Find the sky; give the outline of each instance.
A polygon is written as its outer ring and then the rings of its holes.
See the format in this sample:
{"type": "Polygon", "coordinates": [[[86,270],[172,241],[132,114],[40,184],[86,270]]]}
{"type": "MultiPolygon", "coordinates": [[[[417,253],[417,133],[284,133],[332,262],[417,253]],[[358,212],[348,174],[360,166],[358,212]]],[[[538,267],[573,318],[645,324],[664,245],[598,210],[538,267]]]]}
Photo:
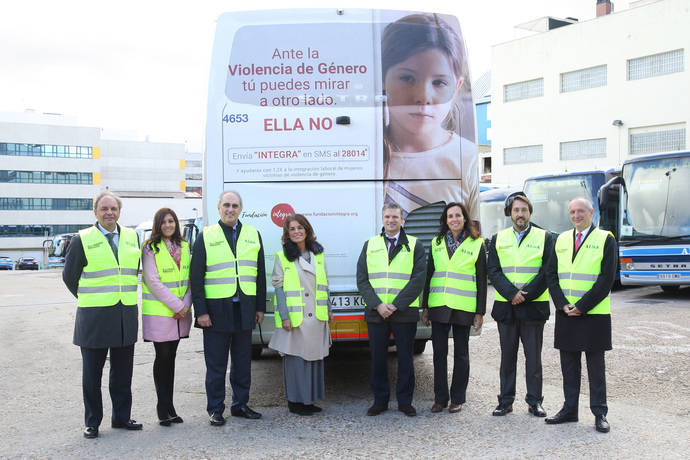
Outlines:
{"type": "MultiPolygon", "coordinates": [[[[248,3],[238,1],[202,0],[197,1],[121,0],[110,2],[73,0],[51,1],[24,0],[0,2],[0,112],[24,112],[27,108],[39,112],[60,113],[74,118],[79,125],[100,127],[119,136],[162,142],[187,143],[190,151],[201,151],[203,143],[209,69],[216,18],[223,12],[239,10],[236,5],[248,3]]],[[[478,78],[491,67],[491,46],[520,37],[514,26],[543,16],[574,17],[581,21],[595,18],[596,0],[464,0],[442,1],[376,0],[343,2],[292,0],[290,8],[372,8],[436,12],[458,16],[468,50],[472,79],[478,78]]],[[[284,8],[287,3],[271,0],[254,0],[250,9],[284,8]]],[[[627,9],[629,1],[614,1],[616,11],[627,9]]]]}

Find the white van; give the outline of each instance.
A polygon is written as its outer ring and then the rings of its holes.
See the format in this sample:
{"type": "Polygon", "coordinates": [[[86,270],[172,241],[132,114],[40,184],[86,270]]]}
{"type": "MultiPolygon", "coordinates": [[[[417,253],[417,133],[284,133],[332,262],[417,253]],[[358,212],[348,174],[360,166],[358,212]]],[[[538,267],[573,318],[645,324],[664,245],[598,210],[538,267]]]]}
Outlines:
{"type": "MultiPolygon", "coordinates": [[[[365,240],[381,231],[381,209],[385,201],[400,203],[406,216],[405,231],[420,238],[426,247],[438,227],[440,211],[447,202],[464,201],[473,219],[479,221],[477,156],[474,117],[467,56],[458,21],[455,17],[430,13],[360,9],[301,9],[225,13],[218,18],[210,71],[204,167],[204,216],[206,226],[218,221],[217,198],[224,189],[241,193],[244,207],[239,220],[260,230],[265,248],[268,291],[266,319],[254,335],[255,355],[268,343],[274,326],[270,276],[275,253],[283,248],[280,242],[284,218],[291,213],[303,213],[313,226],[319,242],[324,246],[335,322],[330,329],[334,342],[369,340],[362,299],[356,287],[356,263],[365,240]]],[[[415,350],[421,354],[431,329],[419,325],[415,350]]]]}

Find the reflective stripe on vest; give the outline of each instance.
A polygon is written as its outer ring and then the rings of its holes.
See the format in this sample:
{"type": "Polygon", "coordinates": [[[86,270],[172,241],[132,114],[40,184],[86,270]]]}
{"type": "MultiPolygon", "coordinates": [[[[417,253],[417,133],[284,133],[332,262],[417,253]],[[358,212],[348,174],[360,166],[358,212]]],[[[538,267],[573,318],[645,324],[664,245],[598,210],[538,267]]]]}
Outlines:
{"type": "Polygon", "coordinates": [[[78,284],[78,307],[107,307],[112,306],[120,302],[125,305],[137,305],[138,270],[140,253],[136,234],[133,230],[120,226],[117,261],[105,236],[97,227],[93,226],[79,231],[81,241],[87,261],[78,284]]]}
{"type": "MultiPolygon", "coordinates": [[[[156,267],[161,283],[166,287],[179,299],[183,299],[188,289],[189,279],[190,258],[187,241],[182,241],[181,256],[179,268],[167,249],[165,243],[161,241],[157,246],[158,252],[154,251],[156,267]]],[[[142,315],[173,317],[175,312],[156,297],[147,286],[144,278],[142,276],[142,315]]]]}
{"type": "MultiPolygon", "coordinates": [[[[280,259],[283,270],[283,287],[286,298],[286,303],[289,317],[292,327],[298,327],[303,321],[304,300],[303,295],[304,290],[301,284],[297,270],[296,261],[291,262],[284,256],[284,251],[279,251],[274,256],[280,259]]],[[[316,277],[315,310],[316,318],[321,321],[328,321],[328,283],[325,270],[324,259],[323,253],[314,255],[314,263],[316,271],[316,277]]],[[[282,328],[282,319],[276,307],[274,316],[276,328],[282,328]]],[[[278,305],[274,294],[274,306],[278,305]]]]}
{"type": "MultiPolygon", "coordinates": [[[[514,231],[512,227],[499,231],[496,238],[496,250],[503,273],[514,286],[521,289],[534,279],[538,273],[542,263],[546,232],[542,229],[532,226],[519,246],[514,231]]],[[[534,301],[548,301],[548,290],[544,290],[534,301]]],[[[496,289],[494,296],[495,300],[499,301],[508,302],[496,289]]]]}
{"type": "Polygon", "coordinates": [[[436,238],[432,239],[431,248],[435,271],[431,277],[428,302],[429,307],[447,306],[452,309],[468,311],[472,313],[476,312],[477,287],[476,278],[476,262],[483,242],[481,238],[473,239],[467,236],[454,253],[450,259],[444,237],[438,243],[436,238]]]}
{"type": "MultiPolygon", "coordinates": [[[[560,234],[556,242],[555,249],[558,262],[558,269],[559,285],[569,303],[574,305],[579,300],[591,289],[601,271],[601,263],[603,258],[605,241],[609,233],[594,227],[580,247],[574,261],[572,257],[574,250],[574,230],[570,230],[560,234]]],[[[610,297],[608,296],[586,313],[588,314],[610,314],[610,297]]]]}
{"type": "Polygon", "coordinates": [[[206,252],[206,270],[204,284],[205,296],[210,299],[235,297],[237,290],[237,279],[241,290],[245,295],[256,296],[256,281],[258,269],[257,260],[260,249],[259,235],[255,228],[249,225],[242,225],[236,240],[237,259],[228,244],[220,224],[204,227],[203,232],[204,244],[206,252]]]}
{"type": "MultiPolygon", "coordinates": [[[[369,282],[382,303],[391,304],[410,279],[414,264],[414,251],[417,240],[414,236],[407,235],[409,250],[404,247],[397,253],[389,265],[388,260],[388,250],[383,236],[377,235],[368,240],[366,257],[369,282]]],[[[413,307],[419,307],[419,296],[408,306],[413,307]]]]}

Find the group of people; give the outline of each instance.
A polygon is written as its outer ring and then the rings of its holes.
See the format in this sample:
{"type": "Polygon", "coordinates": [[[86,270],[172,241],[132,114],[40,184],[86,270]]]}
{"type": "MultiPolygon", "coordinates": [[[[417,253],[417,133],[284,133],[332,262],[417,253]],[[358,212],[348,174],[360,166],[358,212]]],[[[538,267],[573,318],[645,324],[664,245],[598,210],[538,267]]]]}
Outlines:
{"type": "MultiPolygon", "coordinates": [[[[575,198],[568,208],[575,229],[561,234],[554,244],[548,233],[530,224],[531,202],[522,194],[509,197],[505,208],[514,225],[492,237],[487,263],[485,244],[462,202],[446,204],[427,261],[422,243],[404,231],[403,209],[395,202],[383,205],[383,231],[365,242],[357,264],[357,285],[364,300],[371,356],[371,387],[375,400],[366,413],[373,417],[387,410],[390,397],[386,353],[392,337],[397,349],[398,367],[396,394],[399,410],[408,416],[415,416],[413,350],[418,320],[432,329],[435,397],[431,412],[459,412],[465,402],[470,370],[468,344],[471,330],[480,330],[486,309],[487,272],[496,292],[492,315],[498,323],[501,348],[500,393],[494,415],[501,416],[513,411],[518,344],[521,339],[526,357],[527,401],[530,413],[543,418],[541,351],[544,322],[549,318],[548,289],[556,308],[555,348],[560,349],[565,402],[560,412],[545,421],[552,424],[577,421],[582,351],[586,353],[590,385],[590,405],[597,430],[607,432],[604,351],[611,349],[609,293],[615,272],[615,239],[592,224],[593,208],[586,198],[575,198]],[[449,389],[447,369],[448,336],[453,330],[454,366],[449,389]]],[[[78,300],[73,343],[81,348],[83,368],[82,386],[85,411],[84,437],[97,438],[103,415],[101,380],[106,357],[110,357],[109,387],[112,403],[111,427],[139,431],[143,426],[131,418],[133,356],[138,334],[137,284],[140,259],[142,267],[142,324],[144,341],[153,342],[155,351],[153,370],[159,424],[165,426],[183,423],[173,404],[176,352],[181,338],[188,338],[192,323],[190,308],[194,304],[195,326],[202,329],[206,373],[205,382],[209,423],[216,427],[225,424],[225,377],[230,357],[231,415],[251,419],[262,417],[248,406],[251,377],[251,330],[263,321],[266,304],[266,279],[262,239],[256,228],[239,222],[243,202],[238,192],[224,191],[218,199],[219,222],[204,228],[194,244],[193,257],[181,234],[176,212],[166,207],[155,212],[151,237],[140,245],[136,232],[117,223],[123,203],[115,194],[104,190],[93,201],[97,222],[72,239],[66,257],[62,280],[78,300]]],[[[325,398],[324,361],[331,345],[329,324],[333,319],[323,247],[317,242],[313,228],[304,215],[294,213],[284,220],[281,251],[276,252],[271,280],[274,289],[275,331],[268,345],[283,357],[283,379],[289,412],[307,417],[323,410],[314,403],[325,398]]]]}

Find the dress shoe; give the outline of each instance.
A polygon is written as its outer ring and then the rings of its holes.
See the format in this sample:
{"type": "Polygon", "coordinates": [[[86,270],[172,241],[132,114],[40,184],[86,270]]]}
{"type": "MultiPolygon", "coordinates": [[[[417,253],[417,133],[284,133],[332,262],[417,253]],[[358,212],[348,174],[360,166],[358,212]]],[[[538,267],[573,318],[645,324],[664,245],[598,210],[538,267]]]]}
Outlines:
{"type": "Polygon", "coordinates": [[[569,422],[578,422],[578,413],[569,413],[562,409],[554,416],[552,417],[547,417],[545,420],[546,424],[559,424],[569,422]]]}
{"type": "Polygon", "coordinates": [[[167,427],[171,426],[172,421],[170,420],[172,419],[167,419],[163,420],[159,420],[159,424],[162,426],[166,426],[167,427]]]}
{"type": "Polygon", "coordinates": [[[138,423],[134,420],[131,419],[126,422],[112,421],[111,424],[112,428],[120,429],[133,430],[142,430],[143,426],[142,424],[138,423]]]}
{"type": "Polygon", "coordinates": [[[412,405],[403,405],[398,407],[398,410],[403,413],[407,416],[409,417],[413,417],[417,415],[416,410],[412,405]]]}
{"type": "Polygon", "coordinates": [[[254,411],[244,404],[243,406],[233,406],[231,409],[231,415],[235,417],[240,417],[250,419],[259,419],[263,416],[259,413],[254,411]]]}
{"type": "Polygon", "coordinates": [[[431,412],[434,413],[441,413],[446,406],[438,403],[434,403],[431,408],[431,412]]]}
{"type": "Polygon", "coordinates": [[[449,413],[457,413],[461,411],[462,409],[462,404],[458,404],[452,403],[449,406],[449,413]]]}
{"type": "Polygon", "coordinates": [[[183,423],[183,419],[179,416],[176,415],[168,420],[172,423],[173,423],[180,424],[178,423],[183,423]]]}
{"type": "Polygon", "coordinates": [[[322,408],[313,404],[308,404],[310,405],[304,405],[304,409],[313,413],[317,413],[322,412],[322,408]]]}
{"type": "Polygon", "coordinates": [[[371,407],[368,408],[367,413],[368,416],[376,416],[384,412],[388,409],[388,406],[383,404],[378,404],[374,403],[371,407]]]}
{"type": "Polygon", "coordinates": [[[513,411],[512,404],[505,405],[499,404],[494,410],[492,413],[493,416],[504,416],[512,412],[513,411]]]}
{"type": "Polygon", "coordinates": [[[216,412],[215,412],[210,415],[209,423],[213,426],[221,426],[225,424],[225,418],[220,413],[216,412]]]}
{"type": "Polygon", "coordinates": [[[595,417],[595,425],[596,431],[604,433],[608,433],[610,430],[610,425],[604,415],[598,415],[596,416],[595,417]]]}
{"type": "Polygon", "coordinates": [[[83,434],[84,438],[90,439],[97,438],[99,433],[98,432],[98,428],[96,427],[91,427],[87,426],[83,431],[83,434]]]}
{"type": "Polygon", "coordinates": [[[546,411],[545,411],[540,403],[537,403],[533,405],[529,405],[528,412],[532,414],[537,417],[546,417],[546,411]]]}
{"type": "Polygon", "coordinates": [[[293,413],[302,416],[310,416],[314,413],[313,412],[305,408],[307,407],[302,403],[292,402],[288,401],[288,409],[290,413],[293,413]]]}

